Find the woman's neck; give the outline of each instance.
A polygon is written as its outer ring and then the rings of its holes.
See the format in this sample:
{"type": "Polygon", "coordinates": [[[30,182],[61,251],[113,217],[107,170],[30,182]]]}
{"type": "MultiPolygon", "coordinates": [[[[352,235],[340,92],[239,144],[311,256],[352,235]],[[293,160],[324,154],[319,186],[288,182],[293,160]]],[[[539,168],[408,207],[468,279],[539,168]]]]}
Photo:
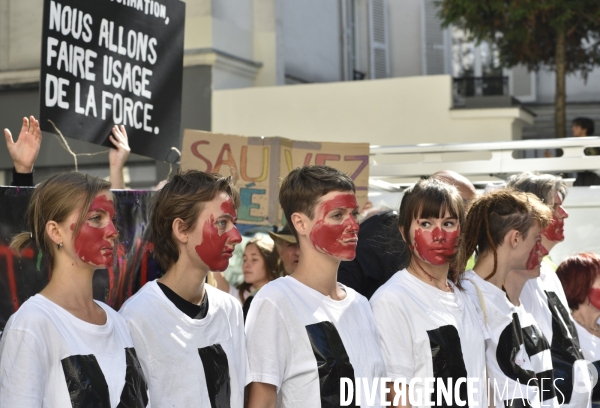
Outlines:
{"type": "Polygon", "coordinates": [[[509,299],[513,305],[518,306],[520,305],[520,295],[524,286],[529,279],[528,277],[523,275],[523,274],[513,270],[508,273],[504,283],[504,288],[509,299]]]}
{"type": "Polygon", "coordinates": [[[494,259],[493,254],[488,252],[478,256],[476,263],[473,269],[482,279],[486,280],[501,289],[503,289],[507,275],[510,270],[500,255],[497,256],[497,263],[495,272],[492,276],[494,269],[494,259]]]}
{"type": "Polygon", "coordinates": [[[55,260],[52,266],[52,274],[49,284],[39,293],[71,313],[78,318],[90,323],[101,325],[106,323],[106,315],[103,309],[94,302],[93,297],[93,280],[94,268],[80,261],[73,261],[64,257],[55,260]]]}
{"type": "Polygon", "coordinates": [[[426,263],[418,258],[413,253],[411,262],[407,269],[410,273],[418,278],[422,281],[442,291],[451,292],[452,290],[448,283],[449,264],[437,265],[426,263]]]}
{"type": "Polygon", "coordinates": [[[194,304],[200,304],[203,299],[205,290],[204,286],[208,271],[199,270],[183,262],[184,258],[180,258],[180,262],[175,263],[168,269],[164,276],[159,279],[160,282],[168,287],[185,300],[194,304]]]}
{"type": "Polygon", "coordinates": [[[600,338],[600,326],[596,323],[600,317],[600,311],[599,311],[588,303],[586,304],[581,304],[578,309],[573,311],[572,315],[576,322],[586,329],[590,333],[600,338]]]}
{"type": "Polygon", "coordinates": [[[301,255],[296,270],[291,276],[300,282],[324,295],[336,300],[341,300],[345,298],[346,292],[341,289],[337,283],[337,271],[341,260],[315,250],[311,242],[306,238],[300,236],[300,241],[301,255]]]}

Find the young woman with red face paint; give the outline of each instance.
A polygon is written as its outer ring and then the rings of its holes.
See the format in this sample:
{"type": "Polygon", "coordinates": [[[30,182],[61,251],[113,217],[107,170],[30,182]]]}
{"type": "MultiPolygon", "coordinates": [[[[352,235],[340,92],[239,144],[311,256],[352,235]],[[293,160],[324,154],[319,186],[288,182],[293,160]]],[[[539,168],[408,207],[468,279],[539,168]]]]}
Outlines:
{"type": "MultiPolygon", "coordinates": [[[[579,341],[584,358],[600,372],[600,256],[592,253],[582,253],[566,258],[558,267],[556,273],[564,288],[569,307],[571,308],[579,341]]],[[[593,408],[600,408],[600,382],[594,386],[591,399],[593,408]]]]}
{"type": "MultiPolygon", "coordinates": [[[[559,400],[565,408],[585,406],[589,404],[589,394],[578,392],[573,394],[573,384],[584,382],[588,379],[573,378],[573,372],[586,376],[585,370],[573,371],[573,364],[584,365],[584,356],[581,350],[575,324],[569,312],[569,306],[562,285],[555,272],[556,266],[549,257],[545,256],[540,267],[533,268],[533,279],[527,280],[520,295],[520,299],[526,311],[532,314],[542,332],[550,344],[553,362],[555,378],[563,378],[555,383],[564,397],[564,402],[561,395],[559,400]]],[[[564,240],[564,219],[569,216],[562,206],[562,200],[566,193],[566,186],[560,177],[547,174],[537,174],[526,172],[510,177],[508,185],[514,188],[534,194],[552,210],[552,220],[548,226],[542,230],[541,243],[545,253],[549,251],[558,243],[564,240]]],[[[522,270],[513,274],[523,274],[522,270]]]]}
{"type": "MultiPolygon", "coordinates": [[[[397,272],[375,292],[370,302],[381,336],[380,340],[388,377],[394,381],[400,378],[404,386],[417,395],[424,395],[416,406],[429,406],[428,400],[440,407],[442,396],[436,392],[428,393],[423,379],[435,378],[436,382],[455,389],[455,384],[464,379],[462,386],[458,385],[448,404],[454,407],[461,400],[467,401],[469,393],[475,397],[468,405],[486,406],[485,367],[484,339],[475,305],[462,290],[461,277],[454,266],[462,224],[465,214],[462,198],[456,188],[438,179],[430,178],[419,182],[405,191],[399,211],[398,228],[409,250],[409,259],[405,268],[397,272]]],[[[404,406],[401,400],[393,401],[397,391],[391,391],[392,406],[404,406]]]]}
{"type": "Polygon", "coordinates": [[[147,376],[152,405],[160,407],[199,407],[222,406],[237,408],[243,407],[247,362],[244,341],[244,323],[240,302],[228,294],[205,283],[209,271],[222,272],[227,268],[235,246],[241,242],[241,237],[235,225],[240,198],[231,179],[197,171],[189,171],[175,176],[157,194],[153,203],[150,227],[154,244],[154,253],[165,273],[160,279],[148,283],[124,304],[120,312],[128,322],[134,343],[139,349],[140,362],[147,376]]]}
{"type": "MultiPolygon", "coordinates": [[[[327,166],[309,166],[294,170],[284,179],[280,189],[279,200],[291,230],[298,240],[300,251],[299,263],[294,273],[266,284],[255,296],[247,318],[246,328],[250,378],[248,407],[252,408],[281,406],[295,408],[330,406],[340,406],[342,378],[359,378],[373,385],[373,380],[385,377],[385,369],[378,343],[379,336],[367,300],[350,288],[337,283],[337,271],[340,261],[354,259],[358,232],[358,206],[353,182],[346,174],[327,166]]],[[[369,405],[364,393],[348,397],[359,406],[381,406],[379,397],[375,397],[375,405],[369,405]]]]}
{"type": "Polygon", "coordinates": [[[146,407],[148,401],[146,384],[127,325],[121,316],[105,304],[92,300],[92,278],[95,270],[112,265],[117,231],[114,225],[115,210],[109,182],[78,173],[66,173],[54,176],[40,184],[33,192],[28,209],[28,222],[31,232],[16,236],[10,246],[18,254],[29,244],[35,243],[48,258],[52,274],[48,285],[38,294],[26,301],[7,323],[0,344],[0,407],[108,407],[127,406],[139,408],[146,407]]]}
{"type": "Polygon", "coordinates": [[[503,189],[486,194],[474,202],[467,216],[463,229],[463,236],[457,260],[458,265],[464,265],[475,251],[477,257],[474,269],[466,272],[464,284],[466,291],[480,307],[487,334],[486,349],[487,373],[492,383],[494,404],[512,404],[516,406],[540,406],[557,407],[558,403],[552,371],[552,359],[548,342],[530,314],[526,312],[519,300],[521,290],[526,281],[537,274],[526,269],[537,267],[544,253],[539,236],[542,230],[551,221],[551,211],[533,195],[508,189],[503,189]]]}

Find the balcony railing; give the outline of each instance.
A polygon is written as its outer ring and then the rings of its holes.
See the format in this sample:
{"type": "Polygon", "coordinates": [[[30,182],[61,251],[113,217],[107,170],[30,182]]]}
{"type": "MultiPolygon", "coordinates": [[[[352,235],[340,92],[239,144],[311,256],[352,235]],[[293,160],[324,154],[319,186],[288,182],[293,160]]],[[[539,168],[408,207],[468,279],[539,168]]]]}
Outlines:
{"type": "Polygon", "coordinates": [[[464,99],[465,97],[482,96],[509,96],[509,86],[508,77],[502,76],[487,76],[485,77],[471,77],[453,78],[453,92],[455,99],[464,99]]]}

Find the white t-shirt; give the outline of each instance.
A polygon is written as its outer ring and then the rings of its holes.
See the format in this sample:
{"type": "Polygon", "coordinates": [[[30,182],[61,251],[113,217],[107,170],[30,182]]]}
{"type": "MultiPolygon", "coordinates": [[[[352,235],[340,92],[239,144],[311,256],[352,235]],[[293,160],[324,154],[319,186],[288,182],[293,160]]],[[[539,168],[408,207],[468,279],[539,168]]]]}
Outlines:
{"type": "Polygon", "coordinates": [[[478,276],[473,270],[465,272],[464,287],[471,298],[479,304],[489,337],[486,341],[486,352],[487,370],[497,407],[502,405],[499,401],[515,401],[516,406],[520,406],[522,400],[529,400],[531,407],[558,407],[554,382],[552,361],[549,344],[533,318],[521,305],[516,307],[508,299],[505,292],[478,276]],[[540,399],[540,385],[543,391],[540,399]]]}
{"type": "Polygon", "coordinates": [[[208,314],[202,319],[193,319],[182,312],[168,299],[155,281],[150,281],[123,305],[120,312],[129,325],[134,343],[147,379],[153,408],[176,407],[180,408],[220,406],[243,407],[244,388],[247,383],[247,361],[244,343],[244,322],[240,303],[227,294],[209,285],[204,285],[208,299],[208,314]],[[215,401],[222,404],[227,405],[215,405],[215,401]]]}
{"type": "Polygon", "coordinates": [[[424,378],[440,378],[454,390],[454,386],[459,378],[465,378],[467,382],[462,386],[460,395],[456,396],[452,394],[453,402],[468,401],[468,391],[472,392],[471,401],[467,406],[487,407],[485,357],[485,339],[481,321],[475,306],[467,294],[454,287],[454,293],[444,292],[420,280],[405,269],[394,274],[383,286],[378,289],[370,300],[376,323],[381,335],[381,343],[387,374],[393,381],[399,378],[404,379],[407,385],[413,379],[414,388],[419,389],[419,395],[425,395],[424,401],[418,406],[432,406],[425,402],[431,399],[435,407],[440,396],[434,383],[434,393],[424,391],[424,378]]]}
{"type": "Polygon", "coordinates": [[[103,303],[95,302],[106,311],[107,321],[104,325],[95,325],[79,319],[42,295],[38,294],[28,300],[12,315],[7,323],[0,342],[0,407],[82,408],[96,406],[116,408],[122,401],[126,406],[140,408],[149,406],[146,385],[126,323],[118,313],[103,303]]]}
{"type": "Polygon", "coordinates": [[[548,264],[542,263],[540,274],[538,278],[527,281],[520,296],[520,300],[526,311],[531,313],[540,329],[550,344],[557,388],[561,391],[556,395],[563,408],[585,408],[591,404],[591,386],[585,391],[585,387],[579,387],[574,391],[573,384],[583,384],[589,381],[589,376],[585,367],[584,357],[581,350],[577,333],[561,283],[556,274],[548,264]],[[578,364],[574,370],[574,364],[578,364]]]}
{"type": "Polygon", "coordinates": [[[582,326],[579,323],[575,322],[575,326],[580,340],[580,343],[584,357],[588,361],[593,363],[600,360],[600,338],[592,334],[582,326]]]}
{"type": "MultiPolygon", "coordinates": [[[[340,405],[340,398],[351,398],[349,391],[340,396],[340,378],[360,379],[361,385],[366,381],[371,387],[373,380],[385,377],[385,367],[379,344],[379,336],[368,301],[352,289],[339,284],[346,292],[346,297],[340,301],[336,301],[301,283],[290,275],[268,283],[256,294],[249,311],[246,323],[247,347],[251,381],[271,384],[277,387],[277,406],[288,408],[320,407],[322,400],[332,406],[340,405]]],[[[360,407],[380,407],[380,394],[378,390],[370,401],[365,392],[360,392],[360,407]]]]}

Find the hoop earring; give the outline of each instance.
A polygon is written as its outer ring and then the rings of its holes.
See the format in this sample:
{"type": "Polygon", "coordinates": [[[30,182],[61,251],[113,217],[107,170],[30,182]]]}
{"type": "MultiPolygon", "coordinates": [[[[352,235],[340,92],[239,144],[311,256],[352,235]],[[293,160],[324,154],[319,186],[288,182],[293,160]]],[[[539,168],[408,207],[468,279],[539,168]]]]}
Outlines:
{"type": "Polygon", "coordinates": [[[59,243],[58,245],[57,243],[57,249],[59,250],[63,248],[63,243],[59,243]]]}

